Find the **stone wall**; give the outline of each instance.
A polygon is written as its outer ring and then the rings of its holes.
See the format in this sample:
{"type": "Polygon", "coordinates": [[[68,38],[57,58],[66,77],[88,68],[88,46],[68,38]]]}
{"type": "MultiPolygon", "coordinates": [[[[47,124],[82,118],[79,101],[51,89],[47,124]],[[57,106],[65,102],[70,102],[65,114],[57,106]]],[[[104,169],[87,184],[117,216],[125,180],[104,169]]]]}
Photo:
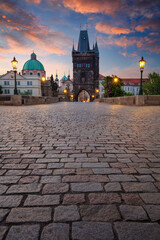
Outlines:
{"type": "Polygon", "coordinates": [[[54,103],[58,102],[58,98],[56,97],[42,97],[30,96],[14,95],[0,95],[0,105],[9,105],[13,106],[11,105],[17,106],[24,105],[28,105],[45,104],[54,103]]]}
{"type": "Polygon", "coordinates": [[[160,105],[160,95],[144,95],[142,96],[138,95],[136,96],[129,96],[119,97],[107,98],[95,99],[94,102],[104,102],[110,104],[128,105],[144,106],[146,105],[147,106],[151,105],[152,106],[156,105],[160,105]]]}

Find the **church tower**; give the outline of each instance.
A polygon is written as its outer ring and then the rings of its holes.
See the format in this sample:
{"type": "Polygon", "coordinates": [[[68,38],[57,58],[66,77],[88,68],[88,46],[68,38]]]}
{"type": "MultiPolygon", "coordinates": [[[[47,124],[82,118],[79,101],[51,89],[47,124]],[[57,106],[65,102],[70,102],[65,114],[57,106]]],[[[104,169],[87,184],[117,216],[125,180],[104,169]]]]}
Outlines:
{"type": "Polygon", "coordinates": [[[97,41],[94,47],[93,45],[93,49],[90,49],[89,39],[87,30],[81,30],[80,32],[78,46],[77,50],[76,51],[73,44],[73,47],[72,52],[73,72],[73,89],[74,97],[75,101],[78,101],[78,95],[84,90],[89,94],[91,102],[93,99],[94,101],[94,96],[96,95],[96,91],[99,87],[99,81],[98,83],[99,75],[99,53],[97,41]]]}

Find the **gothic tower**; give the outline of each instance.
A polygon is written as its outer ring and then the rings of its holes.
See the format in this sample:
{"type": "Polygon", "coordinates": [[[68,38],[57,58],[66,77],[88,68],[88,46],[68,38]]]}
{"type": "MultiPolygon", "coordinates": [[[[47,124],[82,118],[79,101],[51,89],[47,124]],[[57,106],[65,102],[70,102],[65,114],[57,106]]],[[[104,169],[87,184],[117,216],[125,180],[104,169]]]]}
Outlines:
{"type": "Polygon", "coordinates": [[[94,47],[93,45],[93,49],[90,49],[88,34],[87,30],[81,30],[80,32],[78,46],[77,50],[76,51],[73,44],[73,47],[72,52],[73,72],[73,86],[74,100],[77,101],[78,99],[78,95],[84,90],[88,92],[90,96],[90,99],[93,100],[96,93],[96,89],[100,88],[99,87],[98,78],[99,80],[99,53],[97,41],[94,47]]]}

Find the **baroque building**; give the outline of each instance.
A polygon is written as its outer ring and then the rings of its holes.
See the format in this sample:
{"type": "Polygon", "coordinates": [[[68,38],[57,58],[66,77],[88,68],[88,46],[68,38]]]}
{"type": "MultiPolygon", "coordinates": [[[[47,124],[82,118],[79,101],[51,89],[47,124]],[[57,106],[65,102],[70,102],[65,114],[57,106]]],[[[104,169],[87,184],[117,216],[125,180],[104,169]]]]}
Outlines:
{"type": "Polygon", "coordinates": [[[99,87],[99,55],[98,44],[93,45],[93,49],[90,48],[89,39],[87,30],[81,30],[80,32],[78,46],[77,50],[76,51],[73,44],[73,47],[72,52],[73,72],[73,88],[74,100],[78,102],[78,97],[81,92],[85,92],[84,91],[88,93],[91,101],[94,100],[94,99],[96,95],[96,91],[99,87]]]}

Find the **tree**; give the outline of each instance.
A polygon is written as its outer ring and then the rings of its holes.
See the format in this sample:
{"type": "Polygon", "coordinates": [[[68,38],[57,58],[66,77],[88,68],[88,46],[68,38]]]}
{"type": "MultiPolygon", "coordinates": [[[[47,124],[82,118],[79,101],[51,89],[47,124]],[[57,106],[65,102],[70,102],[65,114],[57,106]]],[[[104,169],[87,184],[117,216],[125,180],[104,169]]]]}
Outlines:
{"type": "Polygon", "coordinates": [[[1,84],[0,86],[0,94],[2,94],[3,93],[1,84]]]}
{"type": "Polygon", "coordinates": [[[112,75],[113,76],[108,76],[104,77],[104,79],[102,81],[102,85],[104,88],[105,94],[104,92],[104,97],[113,97],[124,96],[126,92],[122,90],[121,86],[122,87],[124,85],[122,79],[120,78],[119,77],[117,82],[114,81],[114,78],[118,78],[116,76],[112,75]]]}
{"type": "Polygon", "coordinates": [[[146,81],[143,86],[143,90],[146,95],[160,95],[160,75],[158,73],[152,72],[154,73],[150,73],[148,76],[148,79],[146,81]]]}
{"type": "Polygon", "coordinates": [[[28,91],[23,91],[25,92],[20,92],[20,95],[27,95],[25,96],[29,95],[32,95],[32,93],[28,91]]]}

